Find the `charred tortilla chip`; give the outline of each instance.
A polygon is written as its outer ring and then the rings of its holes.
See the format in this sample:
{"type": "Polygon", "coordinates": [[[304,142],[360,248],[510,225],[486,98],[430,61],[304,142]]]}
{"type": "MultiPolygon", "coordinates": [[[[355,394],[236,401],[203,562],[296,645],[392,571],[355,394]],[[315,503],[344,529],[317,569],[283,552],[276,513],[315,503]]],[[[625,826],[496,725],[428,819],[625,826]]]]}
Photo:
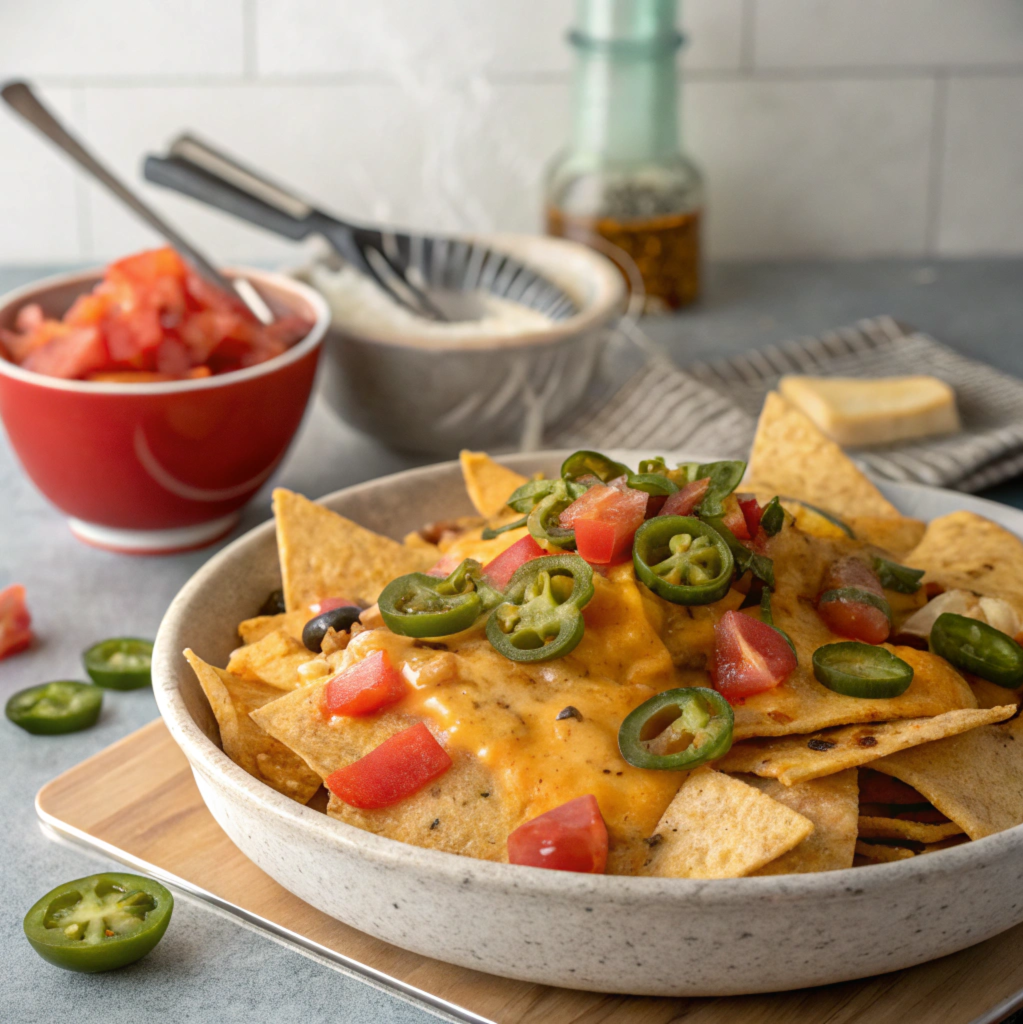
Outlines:
{"type": "Polygon", "coordinates": [[[943,814],[962,828],[971,839],[978,839],[1023,823],[1023,718],[1017,718],[1002,724],[989,725],[913,749],[900,751],[873,763],[871,768],[893,776],[915,788],[943,814]]]}
{"type": "Polygon", "coordinates": [[[1023,542],[1008,530],[972,512],[958,511],[934,520],[929,524],[921,542],[906,558],[907,565],[926,570],[924,583],[938,584],[943,590],[962,589],[986,596],[1004,599],[1023,619],[1023,542]]]}
{"type": "Polygon", "coordinates": [[[955,823],[931,824],[901,819],[869,816],[861,816],[858,820],[859,836],[866,838],[901,839],[929,843],[935,843],[963,833],[962,828],[955,823]]]}
{"type": "Polygon", "coordinates": [[[661,837],[652,846],[650,858],[642,870],[643,874],[664,877],[706,878],[736,878],[748,875],[796,847],[814,831],[814,825],[808,818],[742,781],[704,767],[690,774],[663,815],[652,838],[661,837]]]}
{"type": "Polygon", "coordinates": [[[850,725],[816,732],[811,735],[796,735],[775,739],[750,740],[736,745],[714,765],[722,771],[752,773],[760,776],[774,778],[787,785],[827,776],[851,767],[867,764],[882,771],[878,758],[924,744],[929,744],[1007,719],[1015,713],[1015,705],[990,709],[960,709],[925,718],[915,718],[870,724],[850,725]]]}
{"type": "Polygon", "coordinates": [[[242,647],[233,652],[227,667],[227,672],[245,679],[263,682],[280,690],[288,691],[304,684],[297,669],[316,657],[304,645],[282,629],[277,629],[256,642],[242,647]]]}
{"type": "Polygon", "coordinates": [[[776,391],[767,395],[760,418],[749,461],[748,479],[752,488],[804,500],[841,516],[901,516],[898,512],[835,443],[821,433],[808,417],[791,405],[776,391]]]}
{"type": "Polygon", "coordinates": [[[279,697],[280,691],[262,682],[243,679],[207,664],[190,650],[185,650],[185,656],[194,670],[218,722],[223,750],[233,761],[255,778],[301,803],[306,803],[320,786],[320,778],[302,759],[286,746],[264,732],[250,717],[250,713],[279,697]]]}
{"type": "Polygon", "coordinates": [[[374,604],[382,588],[396,577],[415,571],[425,571],[436,562],[436,551],[408,547],[371,531],[293,492],[278,488],[273,495],[285,606],[290,613],[326,597],[342,597],[367,605],[374,604]]]}
{"type": "Polygon", "coordinates": [[[751,874],[769,875],[816,872],[848,868],[852,866],[857,833],[858,786],[856,770],[847,770],[827,777],[787,786],[775,780],[749,775],[741,776],[741,780],[806,817],[814,826],[814,832],[791,850],[751,874]]]}
{"type": "Polygon", "coordinates": [[[527,478],[499,464],[484,453],[464,450],[460,453],[460,462],[467,492],[473,505],[484,518],[491,519],[506,511],[506,502],[509,497],[518,487],[527,482],[527,478]]]}

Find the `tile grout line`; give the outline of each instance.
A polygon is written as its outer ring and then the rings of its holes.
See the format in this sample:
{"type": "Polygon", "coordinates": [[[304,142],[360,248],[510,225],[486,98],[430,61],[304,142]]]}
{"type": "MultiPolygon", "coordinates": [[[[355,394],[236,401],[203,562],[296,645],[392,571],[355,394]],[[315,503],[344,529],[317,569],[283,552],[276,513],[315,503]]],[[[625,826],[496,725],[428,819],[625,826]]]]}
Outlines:
{"type": "Polygon", "coordinates": [[[935,79],[935,87],[932,117],[933,118],[929,151],[930,162],[927,186],[927,213],[924,252],[925,256],[931,257],[937,254],[942,208],[942,192],[944,181],[944,157],[948,110],[949,77],[940,73],[935,79]]]}

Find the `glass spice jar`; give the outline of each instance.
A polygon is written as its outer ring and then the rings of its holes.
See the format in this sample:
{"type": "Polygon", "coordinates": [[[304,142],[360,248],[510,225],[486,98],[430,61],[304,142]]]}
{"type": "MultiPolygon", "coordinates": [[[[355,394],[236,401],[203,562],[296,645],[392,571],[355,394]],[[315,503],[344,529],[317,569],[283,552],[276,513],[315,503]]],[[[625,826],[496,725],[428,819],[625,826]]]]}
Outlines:
{"type": "Polygon", "coordinates": [[[683,39],[676,29],[676,0],[579,0],[577,26],[568,37],[577,51],[573,131],[569,147],[552,161],[546,183],[546,220],[548,233],[589,244],[617,261],[631,282],[638,272],[646,295],[645,312],[665,312],[683,308],[699,298],[701,277],[701,227],[703,192],[701,173],[680,150],[677,111],[676,53],[683,39]]]}

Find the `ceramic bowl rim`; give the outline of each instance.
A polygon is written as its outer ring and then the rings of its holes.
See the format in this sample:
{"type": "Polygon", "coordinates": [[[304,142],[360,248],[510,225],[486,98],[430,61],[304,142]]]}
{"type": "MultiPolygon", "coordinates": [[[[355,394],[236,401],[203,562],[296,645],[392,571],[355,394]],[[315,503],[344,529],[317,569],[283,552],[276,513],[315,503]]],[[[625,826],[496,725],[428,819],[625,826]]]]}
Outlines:
{"type": "MultiPolygon", "coordinates": [[[[153,659],[153,689],[162,718],[192,767],[234,797],[296,828],[315,833],[322,841],[384,867],[415,871],[448,884],[472,884],[534,898],[570,899],[581,898],[634,906],[667,900],[699,905],[747,905],[758,899],[857,899],[867,891],[899,890],[910,884],[923,884],[980,867],[1012,850],[1023,850],[1023,825],[922,857],[882,864],[815,873],[707,880],[576,874],[474,859],[457,854],[422,848],[368,832],[300,805],[250,776],[209,739],[190,715],[177,689],[175,674],[182,661],[181,652],[170,648],[170,637],[185,615],[190,598],[246,549],[264,543],[275,531],[272,519],[253,528],[207,561],[185,584],[170,605],[158,630],[153,659]]],[[[318,500],[326,502],[400,480],[412,482],[458,466],[454,460],[403,471],[332,492],[318,500]]],[[[908,491],[939,491],[922,485],[901,484],[908,491]]],[[[567,454],[547,451],[531,453],[535,459],[567,454]]]]}
{"type": "MultiPolygon", "coordinates": [[[[210,390],[243,383],[273,373],[299,361],[319,346],[331,325],[329,308],[324,298],[312,287],[287,275],[250,268],[226,268],[223,272],[229,276],[242,275],[257,283],[264,283],[272,288],[301,298],[315,313],[314,325],[305,336],[280,355],[250,367],[204,378],[176,381],[137,383],[92,382],[58,378],[27,370],[0,356],[0,374],[44,388],[87,395],[163,395],[210,390]]],[[[102,278],[104,267],[94,268],[57,274],[29,283],[0,296],[0,313],[13,306],[23,305],[54,289],[78,285],[86,285],[102,278]]]]}

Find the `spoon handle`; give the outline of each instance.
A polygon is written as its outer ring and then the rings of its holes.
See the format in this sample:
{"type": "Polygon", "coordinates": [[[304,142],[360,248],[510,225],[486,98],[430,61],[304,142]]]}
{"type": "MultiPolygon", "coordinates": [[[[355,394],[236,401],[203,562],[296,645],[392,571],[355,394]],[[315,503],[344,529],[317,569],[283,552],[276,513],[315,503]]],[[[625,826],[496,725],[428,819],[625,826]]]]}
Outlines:
{"type": "Polygon", "coordinates": [[[14,111],[53,142],[160,234],[207,280],[221,290],[238,295],[260,321],[268,325],[275,317],[249,282],[235,284],[224,276],[199,252],[169,224],[103,165],[72,135],[64,127],[25,82],[10,82],[0,89],[0,96],[14,111]]]}

